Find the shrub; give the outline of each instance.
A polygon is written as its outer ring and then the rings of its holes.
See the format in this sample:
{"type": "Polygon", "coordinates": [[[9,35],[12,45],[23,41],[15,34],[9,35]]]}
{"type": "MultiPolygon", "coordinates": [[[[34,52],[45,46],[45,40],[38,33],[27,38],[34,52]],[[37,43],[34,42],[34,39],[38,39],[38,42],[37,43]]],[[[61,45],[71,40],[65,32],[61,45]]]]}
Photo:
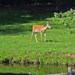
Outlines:
{"type": "Polygon", "coordinates": [[[60,23],[65,25],[67,28],[71,28],[70,23],[74,23],[75,21],[75,10],[71,9],[66,12],[62,13],[63,12],[57,13],[55,11],[54,16],[56,21],[58,18],[64,18],[59,20],[60,23]]]}

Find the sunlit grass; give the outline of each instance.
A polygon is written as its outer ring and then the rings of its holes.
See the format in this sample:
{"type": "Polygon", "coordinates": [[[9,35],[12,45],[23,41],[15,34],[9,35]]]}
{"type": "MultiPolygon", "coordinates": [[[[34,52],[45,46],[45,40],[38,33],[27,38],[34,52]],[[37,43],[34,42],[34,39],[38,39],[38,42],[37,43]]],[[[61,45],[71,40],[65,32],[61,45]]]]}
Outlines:
{"type": "MultiPolygon", "coordinates": [[[[60,56],[56,56],[57,55],[61,53],[66,53],[75,54],[75,33],[71,34],[72,33],[70,32],[75,30],[75,26],[73,24],[73,28],[69,29],[65,28],[65,26],[58,21],[57,20],[53,21],[52,18],[53,17],[52,12],[44,12],[46,13],[42,12],[41,14],[41,10],[38,14],[35,14],[31,11],[27,12],[26,13],[24,9],[23,11],[17,10],[11,10],[9,14],[9,10],[1,10],[0,10],[2,15],[0,15],[0,60],[2,60],[6,59],[6,58],[11,60],[12,57],[14,59],[11,61],[16,61],[21,60],[22,64],[25,58],[27,58],[30,60],[28,61],[33,61],[37,62],[38,58],[41,63],[42,61],[46,63],[53,63],[59,61],[61,63],[67,63],[67,60],[72,63],[73,62],[69,59],[71,59],[70,57],[68,58],[64,56],[65,57],[61,56],[60,58],[60,56]],[[50,24],[52,27],[52,29],[47,29],[46,31],[47,39],[46,37],[46,42],[41,42],[41,38],[40,33],[38,33],[37,38],[39,42],[37,43],[36,44],[35,38],[33,35],[32,42],[30,42],[31,35],[32,31],[32,26],[35,24],[41,24],[46,25],[45,23],[48,19],[50,23],[50,24]],[[55,54],[56,57],[51,56],[53,57],[48,56],[48,58],[46,57],[45,56],[46,53],[51,54],[49,53],[53,53],[55,54]],[[6,11],[6,15],[5,12],[5,11],[6,11]],[[61,57],[61,61],[60,60],[61,57]]],[[[44,34],[43,36],[43,41],[44,39],[44,34]]]]}

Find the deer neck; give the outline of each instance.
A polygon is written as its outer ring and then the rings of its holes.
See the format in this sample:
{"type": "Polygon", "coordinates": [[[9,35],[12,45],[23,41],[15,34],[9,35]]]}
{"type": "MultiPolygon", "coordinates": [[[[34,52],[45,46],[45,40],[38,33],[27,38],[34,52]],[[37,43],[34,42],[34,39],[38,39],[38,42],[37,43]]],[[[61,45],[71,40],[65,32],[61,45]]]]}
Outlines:
{"type": "Polygon", "coordinates": [[[47,28],[47,26],[44,26],[44,29],[42,29],[42,32],[45,32],[47,28]]]}
{"type": "Polygon", "coordinates": [[[46,31],[47,27],[46,25],[44,29],[45,29],[46,31]]]}

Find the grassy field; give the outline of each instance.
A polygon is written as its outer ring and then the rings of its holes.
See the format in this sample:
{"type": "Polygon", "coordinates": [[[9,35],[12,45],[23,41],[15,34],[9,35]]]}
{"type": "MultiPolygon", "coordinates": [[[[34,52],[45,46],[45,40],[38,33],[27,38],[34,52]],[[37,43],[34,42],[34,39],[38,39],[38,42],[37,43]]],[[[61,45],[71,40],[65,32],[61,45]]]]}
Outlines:
{"type": "MultiPolygon", "coordinates": [[[[75,54],[74,56],[75,52],[75,22],[71,23],[70,22],[71,29],[67,28],[62,24],[58,21],[61,19],[65,19],[63,18],[59,18],[59,20],[57,20],[53,21],[53,12],[48,11],[30,10],[11,9],[0,9],[0,61],[4,61],[3,62],[7,60],[8,59],[10,63],[13,62],[19,62],[24,63],[31,62],[38,63],[36,62],[45,63],[53,63],[57,64],[58,63],[65,64],[69,63],[67,64],[74,64],[75,62],[75,54]],[[53,29],[47,29],[46,31],[47,39],[46,37],[46,42],[41,42],[41,37],[39,33],[38,33],[37,37],[39,42],[37,43],[36,44],[35,38],[33,35],[32,42],[30,42],[31,35],[32,31],[32,26],[35,24],[39,24],[39,25],[41,24],[46,25],[45,22],[49,21],[52,28],[53,29]]],[[[43,38],[44,40],[44,36],[43,34],[43,38]]]]}
{"type": "Polygon", "coordinates": [[[58,73],[63,73],[61,72],[66,73],[68,72],[68,71],[66,66],[58,66],[44,65],[30,65],[26,66],[28,65],[23,66],[25,65],[14,64],[13,66],[9,65],[3,66],[5,65],[0,65],[0,73],[8,73],[13,74],[11,73],[15,74],[13,73],[20,75],[21,75],[25,74],[23,75],[28,74],[32,74],[37,75],[35,74],[40,75],[53,74],[58,73]],[[58,69],[59,69],[59,70],[58,71],[58,69]]]}

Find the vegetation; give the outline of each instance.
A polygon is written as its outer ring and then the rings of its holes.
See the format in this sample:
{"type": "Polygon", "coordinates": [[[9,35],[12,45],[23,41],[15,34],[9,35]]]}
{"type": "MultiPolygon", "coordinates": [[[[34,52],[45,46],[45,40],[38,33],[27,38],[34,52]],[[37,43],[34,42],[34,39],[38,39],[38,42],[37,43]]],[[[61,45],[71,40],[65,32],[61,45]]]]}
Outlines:
{"type": "Polygon", "coordinates": [[[74,24],[75,22],[75,10],[71,9],[70,10],[64,13],[60,12],[61,13],[54,13],[55,19],[58,20],[56,19],[61,18],[63,19],[59,20],[60,22],[60,23],[64,24],[67,28],[71,28],[73,26],[70,26],[70,24],[74,24]]]}
{"type": "Polygon", "coordinates": [[[40,75],[52,74],[55,73],[53,74],[58,73],[63,73],[61,72],[66,73],[68,72],[68,70],[66,66],[62,67],[64,66],[60,66],[46,65],[27,65],[23,66],[25,65],[14,64],[13,66],[9,65],[3,66],[5,65],[0,65],[0,73],[10,73],[21,74],[22,75],[27,73],[28,74],[32,74],[37,75],[35,74],[40,75]],[[59,70],[58,71],[58,69],[59,69],[59,70]]]}
{"type": "MultiPolygon", "coordinates": [[[[75,62],[75,56],[74,58],[75,50],[75,21],[73,21],[75,17],[75,14],[70,15],[65,17],[58,17],[57,19],[57,15],[53,15],[53,12],[46,11],[42,11],[36,10],[36,12],[35,12],[32,10],[22,10],[16,9],[18,10],[12,9],[0,9],[0,61],[4,63],[8,61],[10,63],[16,62],[19,63],[36,63],[54,64],[74,64],[75,62]],[[31,43],[30,41],[32,30],[32,26],[35,24],[41,24],[45,25],[46,20],[47,21],[49,21],[51,26],[52,26],[52,29],[47,29],[46,32],[47,37],[46,42],[41,42],[41,38],[39,32],[37,36],[39,42],[37,43],[36,43],[34,35],[31,43]],[[68,22],[69,27],[70,25],[70,29],[65,27],[63,23],[60,22],[66,20],[67,22],[67,18],[69,17],[71,18],[68,22]],[[56,17],[53,17],[54,16],[56,17]]],[[[63,13],[62,14],[62,15],[66,13],[67,12],[63,13]]],[[[72,10],[73,11],[75,11],[71,9],[69,12],[72,10]]],[[[44,35],[43,38],[44,40],[44,35]]]]}

